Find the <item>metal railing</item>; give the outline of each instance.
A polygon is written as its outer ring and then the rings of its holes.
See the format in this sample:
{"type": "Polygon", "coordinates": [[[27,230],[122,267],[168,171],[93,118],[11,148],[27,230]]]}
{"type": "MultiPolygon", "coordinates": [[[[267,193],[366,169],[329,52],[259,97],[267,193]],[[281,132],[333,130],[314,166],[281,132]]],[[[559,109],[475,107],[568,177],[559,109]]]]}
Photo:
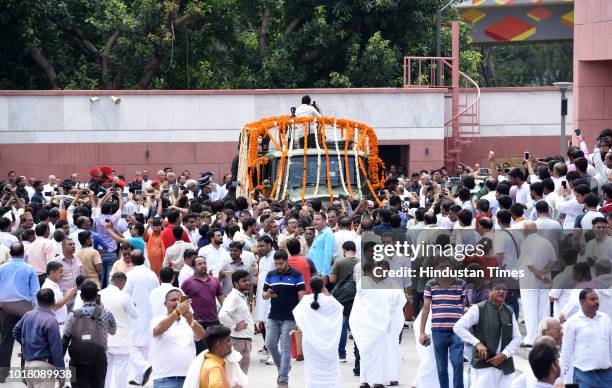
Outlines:
{"type": "Polygon", "coordinates": [[[445,88],[451,85],[446,85],[445,80],[451,80],[450,74],[452,66],[452,58],[448,57],[416,57],[404,57],[404,87],[411,88],[409,87],[445,88]],[[440,68],[440,79],[437,83],[436,70],[440,68]]]}

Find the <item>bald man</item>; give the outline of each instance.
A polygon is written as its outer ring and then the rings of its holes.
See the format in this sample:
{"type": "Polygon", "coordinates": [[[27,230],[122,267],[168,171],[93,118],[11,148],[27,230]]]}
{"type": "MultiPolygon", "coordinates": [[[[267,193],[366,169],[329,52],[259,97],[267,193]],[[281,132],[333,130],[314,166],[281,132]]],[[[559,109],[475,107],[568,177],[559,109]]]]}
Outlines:
{"type": "Polygon", "coordinates": [[[548,295],[552,281],[550,272],[556,265],[557,257],[553,245],[546,239],[537,233],[537,224],[533,221],[525,221],[523,232],[525,237],[520,247],[519,268],[523,273],[519,280],[521,291],[521,300],[527,333],[524,339],[523,347],[531,347],[536,336],[539,322],[550,315],[550,304],[548,295]]]}

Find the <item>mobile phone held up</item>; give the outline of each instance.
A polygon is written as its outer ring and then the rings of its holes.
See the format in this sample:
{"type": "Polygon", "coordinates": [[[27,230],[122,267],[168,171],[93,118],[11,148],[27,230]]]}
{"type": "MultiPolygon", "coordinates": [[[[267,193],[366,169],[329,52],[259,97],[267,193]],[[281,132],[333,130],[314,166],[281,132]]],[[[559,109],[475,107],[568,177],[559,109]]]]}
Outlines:
{"type": "Polygon", "coordinates": [[[525,161],[529,160],[530,156],[530,155],[529,151],[525,151],[524,154],[524,160],[527,160],[525,161]]]}
{"type": "Polygon", "coordinates": [[[582,136],[581,135],[581,130],[578,128],[576,128],[575,131],[575,135],[578,137],[582,136]]]}
{"type": "Polygon", "coordinates": [[[182,295],[180,299],[180,301],[181,303],[187,301],[189,298],[190,297],[186,295],[182,295]]]}

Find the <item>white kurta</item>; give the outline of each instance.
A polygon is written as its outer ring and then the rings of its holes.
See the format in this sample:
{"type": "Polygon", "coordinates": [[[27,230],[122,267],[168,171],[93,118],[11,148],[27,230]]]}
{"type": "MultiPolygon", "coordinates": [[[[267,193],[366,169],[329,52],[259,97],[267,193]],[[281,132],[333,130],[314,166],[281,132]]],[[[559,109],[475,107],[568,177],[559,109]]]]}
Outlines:
{"type": "Polygon", "coordinates": [[[399,343],[399,337],[404,325],[405,317],[403,309],[407,300],[403,291],[398,289],[399,290],[390,290],[392,292],[389,298],[389,302],[390,316],[391,320],[387,329],[387,343],[389,354],[389,377],[390,381],[399,381],[402,356],[401,347],[399,343]]]}
{"type": "MultiPolygon", "coordinates": [[[[502,370],[492,366],[487,368],[473,368],[471,386],[475,388],[493,387],[498,388],[510,388],[516,373],[504,374],[502,370]]],[[[473,305],[457,322],[453,330],[463,341],[474,346],[480,342],[469,330],[479,322],[479,305],[473,305]]],[[[512,313],[512,339],[503,350],[501,347],[501,338],[496,350],[496,354],[504,353],[510,359],[521,344],[522,337],[515,317],[512,313]]]]}
{"type": "Polygon", "coordinates": [[[152,317],[152,312],[149,300],[149,296],[153,290],[159,286],[159,281],[155,273],[143,265],[135,267],[126,274],[127,281],[123,291],[130,295],[138,311],[138,317],[133,322],[133,331],[134,335],[133,342],[134,346],[148,347],[151,337],[150,325],[152,317]]]}
{"type": "Polygon", "coordinates": [[[399,341],[399,334],[398,327],[403,327],[404,316],[394,313],[395,309],[402,310],[403,306],[396,305],[401,301],[398,294],[399,290],[395,289],[362,289],[357,291],[350,317],[349,322],[354,339],[360,352],[361,362],[365,367],[361,369],[360,382],[372,385],[377,384],[389,385],[392,375],[396,376],[397,365],[401,360],[396,360],[398,355],[396,346],[390,346],[390,338],[395,337],[395,342],[399,341]]]}
{"type": "MultiPolygon", "coordinates": [[[[417,340],[416,345],[417,355],[420,361],[417,370],[417,374],[413,383],[414,386],[418,388],[440,388],[438,377],[434,350],[432,345],[425,347],[417,340]]],[[[420,314],[414,319],[413,327],[415,334],[415,338],[419,337],[421,314],[420,314]]],[[[429,314],[425,329],[425,333],[431,337],[431,314],[429,314]]],[[[449,381],[453,381],[453,369],[449,358],[448,367],[449,381]]]]}
{"type": "Polygon", "coordinates": [[[274,270],[274,261],[273,256],[276,251],[272,250],[265,256],[260,258],[258,265],[258,273],[256,297],[256,304],[255,311],[253,315],[254,321],[266,322],[270,311],[270,300],[263,300],[263,288],[266,276],[272,270],[274,270]]]}
{"type": "Polygon", "coordinates": [[[337,388],[341,387],[338,348],[340,339],[343,319],[343,306],[331,296],[319,294],[317,299],[320,306],[316,311],[310,307],[314,299],[314,295],[305,295],[293,311],[296,323],[302,332],[302,344],[305,364],[306,388],[337,388]]]}

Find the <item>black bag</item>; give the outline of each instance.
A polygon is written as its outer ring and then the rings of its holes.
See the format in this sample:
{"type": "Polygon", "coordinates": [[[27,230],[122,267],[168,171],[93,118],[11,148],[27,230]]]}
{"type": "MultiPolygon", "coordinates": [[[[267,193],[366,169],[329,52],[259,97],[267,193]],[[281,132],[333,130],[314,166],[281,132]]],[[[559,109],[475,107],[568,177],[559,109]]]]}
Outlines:
{"type": "Polygon", "coordinates": [[[106,351],[105,353],[106,343],[98,324],[103,308],[97,305],[96,306],[92,315],[84,315],[81,310],[74,310],[74,321],[72,326],[70,342],[68,349],[71,360],[75,365],[101,365],[106,359],[106,351]]]}
{"type": "Polygon", "coordinates": [[[332,291],[332,296],[340,303],[344,305],[354,300],[357,291],[356,288],[356,283],[353,277],[354,268],[353,271],[346,277],[342,280],[336,284],[332,291]]]}

